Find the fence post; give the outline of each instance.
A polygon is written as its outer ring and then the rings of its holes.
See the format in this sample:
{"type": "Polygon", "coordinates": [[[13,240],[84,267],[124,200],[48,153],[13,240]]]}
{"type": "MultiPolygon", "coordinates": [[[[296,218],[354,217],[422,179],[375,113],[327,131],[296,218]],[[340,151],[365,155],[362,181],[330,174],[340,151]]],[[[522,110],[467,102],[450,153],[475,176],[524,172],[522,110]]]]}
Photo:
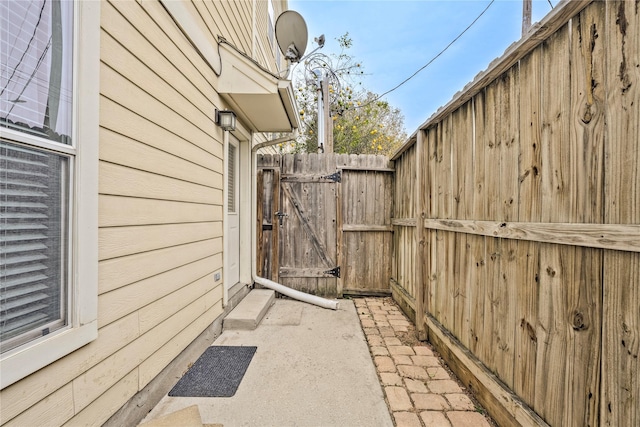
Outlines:
{"type": "Polygon", "coordinates": [[[425,287],[424,276],[425,246],[424,229],[424,220],[425,216],[424,203],[423,169],[422,165],[427,163],[423,161],[425,130],[419,130],[417,134],[416,151],[416,184],[415,188],[416,224],[416,239],[417,245],[415,255],[416,276],[415,315],[416,328],[418,339],[423,341],[427,339],[427,332],[425,327],[424,304],[425,287]]]}

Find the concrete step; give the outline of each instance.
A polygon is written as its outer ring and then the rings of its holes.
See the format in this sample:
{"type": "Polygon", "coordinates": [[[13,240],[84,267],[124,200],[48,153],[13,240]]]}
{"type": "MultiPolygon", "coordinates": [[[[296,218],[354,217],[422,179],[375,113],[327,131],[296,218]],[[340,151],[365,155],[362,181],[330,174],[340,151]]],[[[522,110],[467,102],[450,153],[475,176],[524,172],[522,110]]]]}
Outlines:
{"type": "Polygon", "coordinates": [[[202,427],[203,425],[198,407],[193,405],[167,415],[139,425],[142,427],[172,427],[176,426],[193,427],[202,427]]]}
{"type": "Polygon", "coordinates": [[[267,289],[254,289],[227,315],[223,322],[223,330],[252,330],[256,329],[262,319],[275,301],[275,291],[267,289]]]}
{"type": "Polygon", "coordinates": [[[200,413],[197,405],[192,405],[190,406],[166,415],[141,424],[137,427],[178,427],[176,426],[185,427],[224,427],[223,424],[203,424],[202,422],[200,413]]]}

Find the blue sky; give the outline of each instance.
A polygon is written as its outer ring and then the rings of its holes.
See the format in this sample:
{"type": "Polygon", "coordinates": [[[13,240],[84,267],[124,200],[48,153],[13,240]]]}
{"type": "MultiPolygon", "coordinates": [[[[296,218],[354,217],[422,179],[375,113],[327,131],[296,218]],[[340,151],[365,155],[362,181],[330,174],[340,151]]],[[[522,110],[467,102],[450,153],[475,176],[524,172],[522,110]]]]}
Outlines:
{"type": "MultiPolygon", "coordinates": [[[[325,54],[340,52],[336,38],[348,32],[353,41],[353,46],[348,52],[364,65],[363,87],[378,94],[386,92],[401,82],[427,63],[463,31],[489,4],[490,0],[306,0],[289,0],[289,8],[300,13],[306,21],[309,37],[307,53],[316,47],[312,40],[321,34],[325,34],[326,44],[321,50],[325,54]]],[[[405,128],[410,135],[441,106],[445,104],[494,59],[501,56],[508,46],[520,39],[522,22],[522,0],[496,0],[482,17],[454,44],[429,66],[402,86],[384,97],[394,107],[400,108],[405,118],[405,128]]],[[[533,22],[540,21],[552,9],[548,0],[533,0],[533,22]]],[[[559,0],[550,0],[555,7],[559,0]]]]}

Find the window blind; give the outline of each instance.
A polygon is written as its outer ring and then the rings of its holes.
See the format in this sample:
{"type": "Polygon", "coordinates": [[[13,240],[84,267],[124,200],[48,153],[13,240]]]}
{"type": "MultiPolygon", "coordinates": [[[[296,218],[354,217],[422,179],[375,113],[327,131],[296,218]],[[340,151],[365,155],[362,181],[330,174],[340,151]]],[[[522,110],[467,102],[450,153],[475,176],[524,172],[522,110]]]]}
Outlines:
{"type": "Polygon", "coordinates": [[[228,149],[228,165],[227,184],[228,182],[227,191],[227,206],[228,212],[232,213],[236,212],[236,157],[236,146],[232,144],[229,144],[228,149]]]}
{"type": "Polygon", "coordinates": [[[0,228],[0,335],[3,352],[37,336],[44,335],[65,323],[65,296],[62,281],[65,277],[67,237],[65,207],[67,203],[65,191],[68,160],[61,155],[34,150],[3,141],[0,144],[0,228]]]}

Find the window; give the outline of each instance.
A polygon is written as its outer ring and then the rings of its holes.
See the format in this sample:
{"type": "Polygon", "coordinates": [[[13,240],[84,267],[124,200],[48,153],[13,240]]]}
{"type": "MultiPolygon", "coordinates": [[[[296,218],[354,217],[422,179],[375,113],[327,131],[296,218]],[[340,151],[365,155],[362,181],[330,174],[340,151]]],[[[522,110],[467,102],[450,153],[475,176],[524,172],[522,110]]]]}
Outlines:
{"type": "Polygon", "coordinates": [[[274,45],[275,33],[274,29],[275,21],[275,15],[272,0],[267,0],[268,12],[268,38],[271,50],[274,49],[274,45]]]}
{"type": "Polygon", "coordinates": [[[0,2],[0,359],[2,363],[0,386],[4,387],[85,344],[96,336],[97,274],[97,155],[99,42],[99,5],[65,0],[41,0],[26,2],[0,2]]]}
{"type": "Polygon", "coordinates": [[[228,146],[228,156],[227,191],[227,211],[230,213],[236,213],[236,196],[237,192],[236,183],[237,172],[236,149],[236,145],[230,142],[228,146]]]}

